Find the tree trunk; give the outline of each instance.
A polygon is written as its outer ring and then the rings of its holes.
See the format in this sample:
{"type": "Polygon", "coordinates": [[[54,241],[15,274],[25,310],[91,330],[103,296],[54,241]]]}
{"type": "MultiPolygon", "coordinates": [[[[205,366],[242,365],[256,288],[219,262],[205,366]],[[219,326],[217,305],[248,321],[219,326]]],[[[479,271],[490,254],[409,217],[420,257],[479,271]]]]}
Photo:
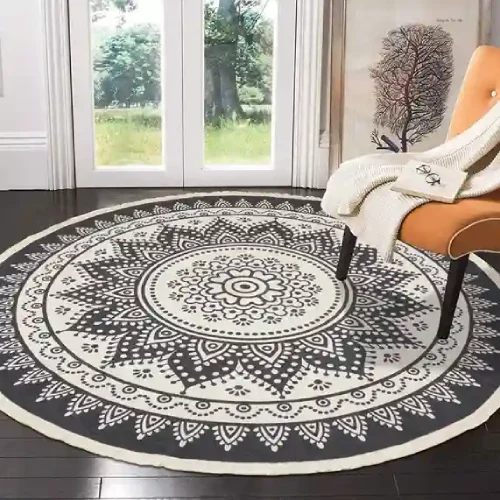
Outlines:
{"type": "Polygon", "coordinates": [[[408,152],[408,130],[413,117],[413,115],[411,109],[411,104],[408,104],[408,115],[402,130],[401,135],[401,152],[405,153],[408,152]]]}
{"type": "Polygon", "coordinates": [[[223,111],[219,71],[218,56],[218,47],[208,46],[205,50],[205,120],[213,124],[217,124],[224,115],[223,111]]]}
{"type": "Polygon", "coordinates": [[[406,131],[403,131],[401,141],[401,152],[405,153],[408,152],[408,148],[407,133],[406,131]]]}
{"type": "Polygon", "coordinates": [[[237,87],[236,72],[237,50],[237,29],[239,21],[236,6],[236,0],[220,0],[217,12],[218,17],[233,26],[233,31],[235,35],[235,39],[224,44],[207,48],[206,53],[207,57],[210,62],[206,66],[207,75],[205,79],[210,81],[210,92],[205,96],[208,116],[216,120],[223,118],[231,119],[237,116],[242,116],[243,113],[239,99],[237,87]]]}
{"type": "Polygon", "coordinates": [[[235,68],[237,55],[237,47],[235,43],[221,47],[224,56],[219,58],[218,74],[220,85],[220,101],[223,117],[230,118],[243,115],[238,94],[235,68]]]}

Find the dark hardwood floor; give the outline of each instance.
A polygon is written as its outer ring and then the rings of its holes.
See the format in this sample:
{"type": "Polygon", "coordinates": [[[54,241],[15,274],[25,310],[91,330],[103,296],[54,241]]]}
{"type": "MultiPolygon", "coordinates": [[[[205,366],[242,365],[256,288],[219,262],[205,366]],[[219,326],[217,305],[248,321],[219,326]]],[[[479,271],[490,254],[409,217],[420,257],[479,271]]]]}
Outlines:
{"type": "MultiPolygon", "coordinates": [[[[500,500],[500,414],[495,415],[487,424],[447,443],[417,455],[373,467],[342,473],[294,477],[252,477],[206,476],[131,465],[93,456],[59,442],[51,441],[16,423],[0,413],[0,499],[137,499],[158,499],[262,500],[266,499],[343,500],[500,500]]],[[[92,210],[135,200],[184,192],[180,190],[124,190],[109,189],[60,192],[0,192],[0,252],[26,237],[60,221],[92,210]]],[[[312,195],[321,195],[321,192],[284,189],[269,189],[264,191],[312,195]]],[[[500,256],[489,255],[484,257],[500,271],[500,256]]]]}

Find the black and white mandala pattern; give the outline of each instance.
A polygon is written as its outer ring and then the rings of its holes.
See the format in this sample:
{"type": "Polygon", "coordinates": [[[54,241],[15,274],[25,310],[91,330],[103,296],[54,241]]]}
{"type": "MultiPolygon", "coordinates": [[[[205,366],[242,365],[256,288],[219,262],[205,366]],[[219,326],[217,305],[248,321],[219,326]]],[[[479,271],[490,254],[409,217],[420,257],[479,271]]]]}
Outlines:
{"type": "Polygon", "coordinates": [[[371,247],[358,247],[347,283],[334,278],[343,227],[321,211],[319,199],[243,193],[173,197],[97,212],[69,221],[26,241],[4,254],[0,268],[0,399],[4,412],[49,436],[90,451],[138,463],[209,472],[285,474],[337,470],[372,464],[418,452],[483,423],[500,405],[500,277],[477,258],[470,266],[449,341],[436,341],[436,333],[447,272],[447,261],[399,244],[395,265],[382,264],[371,247]]]}

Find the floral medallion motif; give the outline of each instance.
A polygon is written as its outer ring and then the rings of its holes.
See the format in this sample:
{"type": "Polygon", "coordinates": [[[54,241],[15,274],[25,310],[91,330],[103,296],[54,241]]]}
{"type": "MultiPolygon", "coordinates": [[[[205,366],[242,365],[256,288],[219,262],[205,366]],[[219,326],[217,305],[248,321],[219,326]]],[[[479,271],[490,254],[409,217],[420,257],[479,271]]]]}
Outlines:
{"type": "Polygon", "coordinates": [[[91,451],[108,450],[106,454],[132,461],[214,472],[285,473],[325,471],[363,465],[416,452],[430,433],[439,441],[449,438],[448,427],[479,411],[493,397],[500,384],[500,333],[498,277],[494,271],[471,263],[449,341],[435,340],[447,262],[400,244],[394,266],[378,261],[375,250],[361,245],[356,251],[347,283],[335,279],[343,227],[322,212],[317,199],[229,193],[164,199],[89,215],[57,227],[5,254],[0,267],[0,391],[7,400],[6,412],[38,430],[91,451]]]}
{"type": "Polygon", "coordinates": [[[280,323],[288,316],[305,316],[307,311],[320,303],[316,297],[322,290],[315,282],[316,278],[314,274],[306,274],[302,272],[299,264],[283,263],[277,258],[270,257],[263,259],[251,254],[240,254],[235,256],[221,255],[211,260],[202,260],[194,262],[192,267],[177,271],[178,281],[169,282],[168,286],[179,291],[172,292],[170,298],[181,303],[183,310],[195,314],[203,313],[203,319],[210,322],[228,320],[237,325],[250,325],[259,320],[272,324],[280,323]]]}

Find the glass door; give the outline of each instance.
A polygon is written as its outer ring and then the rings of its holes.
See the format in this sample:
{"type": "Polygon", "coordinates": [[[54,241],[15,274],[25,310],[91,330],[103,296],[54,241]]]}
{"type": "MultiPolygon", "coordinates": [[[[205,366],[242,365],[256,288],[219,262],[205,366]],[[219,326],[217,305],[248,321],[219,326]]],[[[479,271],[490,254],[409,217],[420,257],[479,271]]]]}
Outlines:
{"type": "Polygon", "coordinates": [[[292,169],[296,0],[69,0],[77,186],[82,187],[213,186],[291,186],[292,169]]]}
{"type": "Polygon", "coordinates": [[[185,186],[290,186],[292,171],[294,80],[296,0],[183,0],[183,35],[185,108],[184,113],[185,161],[184,172],[185,186]]]}
{"type": "Polygon", "coordinates": [[[182,87],[182,4],[180,0],[70,0],[70,28],[77,187],[124,187],[183,186],[182,87]]]}

